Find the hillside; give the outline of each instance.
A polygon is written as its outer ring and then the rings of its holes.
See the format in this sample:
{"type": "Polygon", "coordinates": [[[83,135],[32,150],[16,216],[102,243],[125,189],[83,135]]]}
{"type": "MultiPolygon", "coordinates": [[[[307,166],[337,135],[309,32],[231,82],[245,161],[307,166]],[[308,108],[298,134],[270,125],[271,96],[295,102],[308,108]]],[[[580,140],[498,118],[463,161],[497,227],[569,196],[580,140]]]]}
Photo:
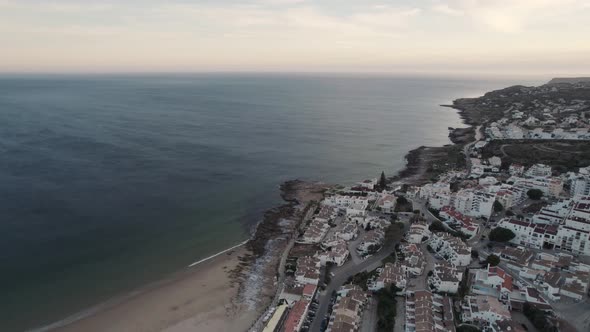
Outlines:
{"type": "Polygon", "coordinates": [[[552,84],[567,83],[573,84],[583,82],[590,82],[590,77],[575,77],[571,78],[554,78],[549,81],[548,84],[552,84]]]}

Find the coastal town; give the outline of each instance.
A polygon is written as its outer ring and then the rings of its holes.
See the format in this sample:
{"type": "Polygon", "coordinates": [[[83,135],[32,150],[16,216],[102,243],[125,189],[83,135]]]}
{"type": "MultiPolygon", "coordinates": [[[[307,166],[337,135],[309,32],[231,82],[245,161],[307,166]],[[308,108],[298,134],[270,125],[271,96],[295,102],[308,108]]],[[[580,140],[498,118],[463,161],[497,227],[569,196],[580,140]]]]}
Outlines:
{"type": "Polygon", "coordinates": [[[271,301],[250,331],[329,331],[402,331],[406,332],[479,331],[491,332],[510,331],[590,331],[590,154],[590,80],[558,80],[539,87],[516,86],[488,93],[482,97],[456,100],[451,106],[459,110],[470,129],[453,129],[450,135],[455,144],[443,147],[452,151],[460,150],[460,162],[449,151],[447,159],[419,159],[423,167],[414,167],[414,174],[387,178],[385,174],[347,186],[331,186],[323,191],[320,199],[309,201],[288,243],[273,280],[274,293],[271,301]]]}

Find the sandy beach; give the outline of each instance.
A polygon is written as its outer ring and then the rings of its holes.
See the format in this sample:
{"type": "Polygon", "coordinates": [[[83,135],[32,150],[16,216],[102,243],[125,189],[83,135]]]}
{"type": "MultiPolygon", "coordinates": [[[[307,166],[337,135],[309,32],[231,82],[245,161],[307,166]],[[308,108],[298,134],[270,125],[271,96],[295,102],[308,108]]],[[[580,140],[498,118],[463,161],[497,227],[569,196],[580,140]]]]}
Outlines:
{"type": "Polygon", "coordinates": [[[174,277],[157,285],[153,285],[136,295],[97,313],[54,331],[140,331],[144,332],[155,331],[177,332],[190,331],[246,331],[258,315],[255,311],[242,310],[235,300],[238,292],[238,286],[231,272],[240,266],[240,257],[249,254],[244,245],[190,268],[174,277]]]}

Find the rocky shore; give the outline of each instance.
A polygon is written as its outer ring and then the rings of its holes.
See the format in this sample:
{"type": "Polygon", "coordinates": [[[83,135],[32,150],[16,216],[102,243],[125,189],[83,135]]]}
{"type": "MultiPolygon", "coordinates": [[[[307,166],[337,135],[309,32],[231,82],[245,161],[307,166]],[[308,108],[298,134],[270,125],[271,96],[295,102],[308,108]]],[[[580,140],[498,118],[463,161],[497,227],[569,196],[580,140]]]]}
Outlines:
{"type": "Polygon", "coordinates": [[[449,138],[453,144],[449,144],[441,147],[431,147],[421,146],[408,152],[405,157],[406,161],[406,166],[393,177],[390,180],[394,182],[401,182],[411,185],[421,185],[431,180],[440,174],[452,169],[459,169],[465,167],[465,157],[463,153],[463,149],[464,145],[474,141],[476,136],[475,128],[479,123],[479,113],[472,105],[471,98],[460,99],[455,100],[452,105],[441,105],[439,106],[452,108],[456,110],[463,121],[469,127],[461,128],[449,128],[449,138]]]}

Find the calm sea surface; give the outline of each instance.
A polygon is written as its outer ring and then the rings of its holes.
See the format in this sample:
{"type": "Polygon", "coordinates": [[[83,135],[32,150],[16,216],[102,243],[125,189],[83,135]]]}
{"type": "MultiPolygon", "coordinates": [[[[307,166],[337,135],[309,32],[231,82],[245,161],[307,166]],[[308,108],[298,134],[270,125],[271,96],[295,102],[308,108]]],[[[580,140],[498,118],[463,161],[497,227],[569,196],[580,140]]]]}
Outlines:
{"type": "Polygon", "coordinates": [[[187,265],[246,239],[264,210],[280,202],[278,184],[294,177],[342,184],[379,175],[383,169],[390,176],[404,167],[404,156],[410,149],[423,145],[439,146],[449,143],[447,127],[462,126],[456,111],[438,106],[459,97],[469,97],[517,83],[538,84],[543,82],[495,80],[353,76],[253,75],[138,75],[134,76],[0,76],[0,266],[0,331],[13,331],[43,325],[160,278],[187,265]]]}

